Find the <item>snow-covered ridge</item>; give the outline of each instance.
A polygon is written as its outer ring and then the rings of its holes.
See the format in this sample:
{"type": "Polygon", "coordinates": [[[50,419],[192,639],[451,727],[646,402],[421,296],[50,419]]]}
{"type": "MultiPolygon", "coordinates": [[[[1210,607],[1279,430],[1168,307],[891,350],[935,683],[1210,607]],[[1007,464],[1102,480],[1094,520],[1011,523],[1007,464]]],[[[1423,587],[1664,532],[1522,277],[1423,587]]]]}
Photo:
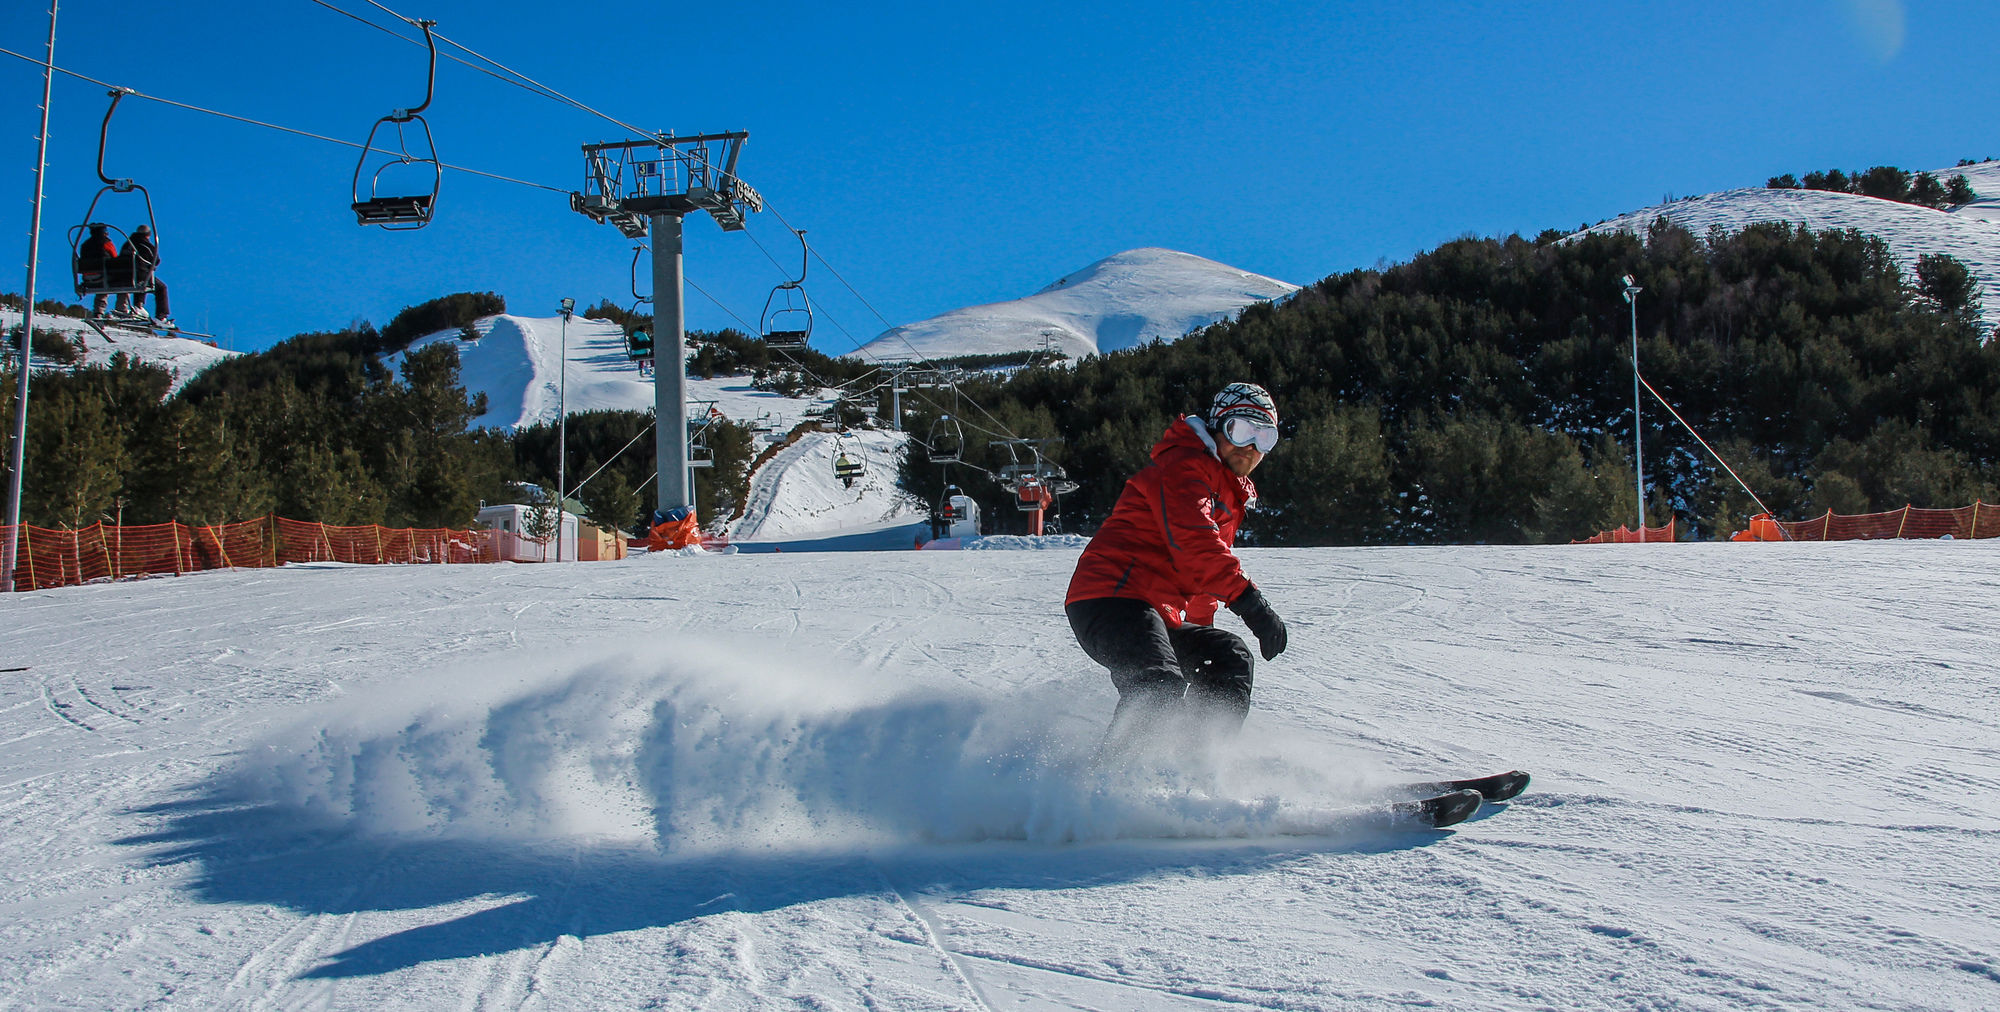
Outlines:
{"type": "MultiPolygon", "coordinates": [[[[76,318],[37,312],[34,325],[38,331],[53,331],[82,344],[84,351],[79,365],[106,366],[116,354],[123,353],[132,359],[161,366],[173,376],[170,394],[178,391],[211,365],[242,353],[220,349],[207,341],[183,337],[164,337],[149,332],[110,328],[110,339],[76,318]]],[[[0,331],[10,332],[21,324],[23,314],[18,310],[0,309],[0,331]]],[[[50,364],[38,361],[38,367],[50,364]]]]}
{"type": "Polygon", "coordinates": [[[1010,301],[967,307],[890,329],[853,354],[887,361],[1001,354],[1040,349],[1051,339],[1071,358],[1123,349],[1155,340],[1172,341],[1197,328],[1233,317],[1249,305],[1286,296],[1298,286],[1185,253],[1159,248],[1141,248],[1111,256],[1061,278],[1032,295],[1010,301]]]}
{"type": "Polygon", "coordinates": [[[1743,188],[1705,194],[1637,210],[1597,224],[1585,232],[1604,233],[1623,231],[1643,235],[1660,216],[1700,236],[1713,226],[1735,231],[1759,222],[1781,221],[1804,225],[1814,231],[1854,229],[1883,239],[1907,276],[1913,277],[1918,258],[1930,254],[1949,254],[1963,263],[1977,282],[1986,327],[2000,326],[2000,162],[1933,171],[1941,181],[1961,172],[1982,198],[1949,212],[1854,194],[1798,189],[1743,188]]]}

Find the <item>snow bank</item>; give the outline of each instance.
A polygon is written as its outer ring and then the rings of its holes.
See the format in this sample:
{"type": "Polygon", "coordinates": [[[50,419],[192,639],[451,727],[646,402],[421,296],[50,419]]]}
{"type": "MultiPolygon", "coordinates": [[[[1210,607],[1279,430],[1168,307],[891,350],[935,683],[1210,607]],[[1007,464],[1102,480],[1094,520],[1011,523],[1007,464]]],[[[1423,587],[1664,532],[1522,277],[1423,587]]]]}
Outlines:
{"type": "Polygon", "coordinates": [[[284,806],[300,820],[367,834],[408,834],[518,841],[576,839],[647,846],[669,854],[712,853],[744,848],[819,849],[923,841],[1022,840],[1045,843],[1121,838],[1225,838],[1342,831],[1356,815],[1343,799],[1359,787],[1356,777],[1332,778],[1286,755],[1326,755],[1326,747],[1261,735],[1257,747],[1213,747],[1108,773],[1092,761],[1102,727],[1079,719],[1051,727],[1047,714],[1061,710],[1032,697],[997,698],[957,684],[915,685],[910,675],[774,661],[703,642],[678,640],[584,662],[515,657],[334,704],[251,750],[236,783],[251,800],[284,806]]]}
{"type": "Polygon", "coordinates": [[[1025,550],[1068,549],[1081,550],[1091,539],[1082,535],[1067,534],[1063,535],[1019,536],[993,535],[968,540],[962,547],[966,550],[998,551],[1005,550],[1025,550]]]}

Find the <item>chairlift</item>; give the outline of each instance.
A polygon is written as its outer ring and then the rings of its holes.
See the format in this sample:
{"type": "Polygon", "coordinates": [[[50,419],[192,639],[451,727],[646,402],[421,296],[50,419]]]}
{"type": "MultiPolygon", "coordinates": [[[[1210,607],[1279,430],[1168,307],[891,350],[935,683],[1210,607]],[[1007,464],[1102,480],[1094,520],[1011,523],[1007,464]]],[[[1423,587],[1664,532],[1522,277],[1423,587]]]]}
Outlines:
{"type": "Polygon", "coordinates": [[[386,230],[415,230],[431,222],[442,180],[442,169],[429,126],[420,113],[430,105],[434,92],[437,49],[431,30],[436,22],[422,19],[414,23],[423,30],[430,55],[426,94],[423,103],[409,110],[399,109],[377,121],[371,129],[354,172],[351,207],[361,226],[378,226],[386,230]],[[394,127],[395,145],[393,152],[385,145],[381,151],[392,156],[369,171],[370,156],[376,153],[375,139],[385,125],[394,127]],[[388,182],[401,185],[385,192],[383,175],[392,171],[388,182]],[[420,184],[426,174],[422,167],[428,166],[428,191],[420,184]],[[413,153],[410,142],[413,135],[421,142],[413,153]],[[367,196],[363,196],[363,175],[368,178],[367,196]],[[413,123],[418,130],[406,130],[413,123]],[[401,172],[412,165],[419,168],[401,172]]]}
{"type": "Polygon", "coordinates": [[[925,443],[932,463],[941,464],[959,463],[962,459],[965,443],[963,432],[957,420],[952,415],[941,415],[932,425],[925,443]]]}
{"type": "Polygon", "coordinates": [[[841,480],[845,488],[852,488],[854,482],[864,475],[864,465],[859,461],[849,456],[845,452],[841,452],[836,458],[833,465],[835,477],[841,480]]]}
{"type": "Polygon", "coordinates": [[[706,426],[705,422],[701,427],[695,430],[689,437],[687,467],[692,468],[712,468],[714,464],[713,452],[706,442],[706,426]]]}
{"type": "Polygon", "coordinates": [[[158,231],[149,191],[131,179],[113,179],[104,173],[104,157],[108,140],[108,128],[120,100],[131,91],[122,88],[109,91],[111,102],[102,122],[96,171],[103,185],[94,196],[81,223],[69,230],[75,288],[78,297],[100,298],[107,295],[141,295],[152,291],[157,264],[158,231]],[[146,215],[145,228],[152,235],[155,252],[152,258],[134,255],[128,234],[122,228],[95,219],[99,204],[108,193],[136,193],[143,199],[146,215]],[[109,241],[119,250],[115,256],[107,257],[100,253],[102,243],[109,241]]]}
{"type": "Polygon", "coordinates": [[[631,288],[634,300],[632,307],[626,315],[623,327],[628,359],[637,363],[643,374],[655,359],[655,352],[653,335],[641,327],[638,321],[640,307],[651,302],[651,297],[639,294],[637,287],[637,271],[639,259],[646,248],[644,244],[635,244],[631,272],[631,288]]]}
{"type": "Polygon", "coordinates": [[[795,236],[801,241],[802,263],[799,277],[776,286],[768,296],[760,322],[763,340],[769,347],[779,350],[801,350],[807,348],[813,321],[811,303],[803,288],[810,257],[804,231],[794,229],[795,236]],[[783,302],[778,304],[779,294],[783,292],[783,302]]]}
{"type": "Polygon", "coordinates": [[[629,359],[643,362],[654,358],[654,345],[652,336],[645,330],[634,327],[627,330],[626,343],[629,359]]]}
{"type": "Polygon", "coordinates": [[[1023,512],[1034,512],[1044,510],[1053,502],[1053,496],[1049,488],[1039,477],[1029,476],[1010,484],[1009,488],[1015,495],[1017,509],[1023,512]]]}
{"type": "Polygon", "coordinates": [[[966,513],[960,502],[964,497],[962,491],[955,485],[947,485],[942,494],[937,516],[946,523],[955,523],[966,519],[966,513]]]}

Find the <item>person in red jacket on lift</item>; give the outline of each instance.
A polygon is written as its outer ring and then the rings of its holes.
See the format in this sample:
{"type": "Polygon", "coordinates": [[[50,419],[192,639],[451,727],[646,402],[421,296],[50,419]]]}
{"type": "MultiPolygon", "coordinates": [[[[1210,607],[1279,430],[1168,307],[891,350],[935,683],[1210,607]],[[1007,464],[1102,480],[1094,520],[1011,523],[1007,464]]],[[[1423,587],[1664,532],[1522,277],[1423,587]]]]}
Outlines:
{"type": "Polygon", "coordinates": [[[1243,639],[1212,624],[1219,605],[1237,614],[1257,639],[1263,660],[1275,658],[1287,647],[1286,625],[1244,572],[1232,546],[1245,511],[1255,504],[1255,487],[1248,477],[1278,442],[1278,415],[1270,394],[1259,385],[1238,382],[1218,392],[1206,416],[1186,415],[1174,422],[1151,451],[1151,462],[1128,481],[1112,512],[1082,554],[1066,594],[1065,611],[1081,648],[1107,670],[1120,696],[1105,743],[1106,756],[1127,754],[1156,736],[1195,726],[1233,732],[1248,715],[1254,660],[1243,639]]]}

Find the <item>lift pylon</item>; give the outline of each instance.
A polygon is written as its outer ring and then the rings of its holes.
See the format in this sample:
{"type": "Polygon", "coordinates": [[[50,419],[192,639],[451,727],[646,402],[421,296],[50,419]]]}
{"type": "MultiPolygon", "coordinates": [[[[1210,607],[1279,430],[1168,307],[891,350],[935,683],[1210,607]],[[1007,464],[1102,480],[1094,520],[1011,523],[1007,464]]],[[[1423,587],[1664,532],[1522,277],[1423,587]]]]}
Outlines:
{"type": "MultiPolygon", "coordinates": [[[[665,368],[655,368],[655,417],[663,419],[686,417],[686,351],[683,260],[683,217],[692,212],[707,212],[725,232],[743,230],[747,213],[762,210],[762,197],[735,173],[746,131],[678,137],[670,133],[639,140],[584,145],[585,177],[583,190],[570,194],[571,209],[599,223],[615,225],[627,238],[637,239],[652,234],[655,359],[665,359],[665,368]]],[[[657,508],[663,512],[693,503],[692,446],[684,426],[662,425],[655,427],[657,467],[657,508]]]]}

